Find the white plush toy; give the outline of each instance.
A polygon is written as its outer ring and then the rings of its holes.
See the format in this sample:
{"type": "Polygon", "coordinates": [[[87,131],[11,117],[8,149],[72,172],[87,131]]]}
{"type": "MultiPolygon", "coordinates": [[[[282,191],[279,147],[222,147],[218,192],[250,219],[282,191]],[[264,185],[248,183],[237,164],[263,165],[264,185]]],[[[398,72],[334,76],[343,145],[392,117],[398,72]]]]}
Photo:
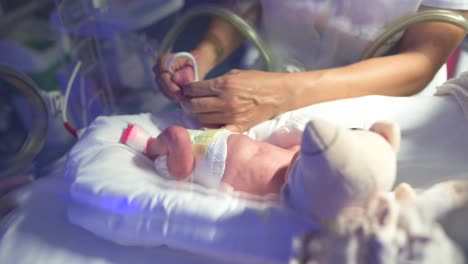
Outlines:
{"type": "Polygon", "coordinates": [[[400,131],[396,124],[384,122],[377,122],[368,130],[354,130],[341,127],[323,120],[313,120],[308,123],[302,136],[301,151],[288,177],[288,182],[283,189],[282,198],[286,205],[315,219],[322,224],[321,230],[306,235],[294,243],[296,254],[290,263],[443,263],[450,258],[450,263],[463,263],[463,257],[458,248],[447,236],[436,220],[450,211],[465,204],[468,199],[468,181],[450,181],[437,184],[419,194],[408,184],[402,183],[391,192],[396,176],[396,154],[400,141],[400,131]]]}
{"type": "Polygon", "coordinates": [[[365,208],[371,199],[380,193],[390,191],[394,183],[396,175],[396,155],[400,142],[400,130],[396,124],[387,122],[377,122],[368,130],[356,130],[344,128],[320,119],[314,119],[308,123],[302,136],[301,150],[289,175],[287,184],[283,189],[284,202],[295,209],[321,221],[332,221],[349,208],[365,208]]]}

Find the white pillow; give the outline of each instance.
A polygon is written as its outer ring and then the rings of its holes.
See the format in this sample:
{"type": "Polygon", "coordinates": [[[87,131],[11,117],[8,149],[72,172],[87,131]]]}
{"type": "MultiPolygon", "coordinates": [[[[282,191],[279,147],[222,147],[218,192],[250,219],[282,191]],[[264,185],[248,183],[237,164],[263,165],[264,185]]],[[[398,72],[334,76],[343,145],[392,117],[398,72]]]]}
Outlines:
{"type": "Polygon", "coordinates": [[[93,122],[70,152],[66,167],[66,175],[72,182],[70,191],[71,201],[68,212],[70,222],[90,231],[97,235],[120,244],[146,246],[156,246],[163,245],[198,253],[235,260],[243,263],[276,262],[285,263],[290,255],[292,238],[307,230],[317,227],[312,221],[289,209],[279,205],[278,201],[269,197],[259,197],[244,195],[235,192],[210,189],[190,183],[166,180],[156,174],[149,159],[119,142],[121,133],[128,123],[135,123],[155,135],[171,124],[187,125],[186,120],[180,116],[180,111],[156,117],[148,114],[106,117],[100,117],[93,122]]]}

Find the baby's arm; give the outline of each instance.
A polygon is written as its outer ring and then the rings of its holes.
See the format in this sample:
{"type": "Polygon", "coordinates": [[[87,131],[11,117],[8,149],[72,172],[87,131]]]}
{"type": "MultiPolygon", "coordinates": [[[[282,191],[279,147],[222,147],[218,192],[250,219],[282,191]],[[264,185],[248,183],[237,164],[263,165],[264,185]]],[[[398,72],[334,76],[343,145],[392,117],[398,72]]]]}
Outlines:
{"type": "Polygon", "coordinates": [[[178,126],[171,126],[162,131],[156,138],[152,137],[140,128],[134,125],[129,125],[123,133],[121,142],[143,153],[148,157],[153,160],[159,156],[167,156],[167,168],[170,174],[177,179],[183,179],[190,175],[194,166],[194,157],[192,151],[192,145],[190,137],[187,130],[185,128],[178,126]]]}

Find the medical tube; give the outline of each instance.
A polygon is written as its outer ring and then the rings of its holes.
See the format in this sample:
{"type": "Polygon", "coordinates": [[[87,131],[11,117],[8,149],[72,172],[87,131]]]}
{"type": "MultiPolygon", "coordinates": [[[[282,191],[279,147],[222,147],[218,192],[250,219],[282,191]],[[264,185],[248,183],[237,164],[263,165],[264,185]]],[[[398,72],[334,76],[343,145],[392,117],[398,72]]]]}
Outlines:
{"type": "MultiPolygon", "coordinates": [[[[271,53],[264,42],[253,28],[239,16],[225,8],[210,6],[200,6],[189,11],[171,28],[162,41],[160,48],[160,53],[165,53],[170,52],[177,37],[184,28],[192,19],[203,16],[214,16],[224,20],[234,26],[248,39],[255,45],[264,59],[267,71],[274,71],[274,62],[272,58],[271,53]]],[[[427,10],[418,12],[403,16],[385,26],[384,31],[372,42],[363,51],[360,59],[363,60],[377,56],[379,49],[392,37],[396,34],[408,28],[413,25],[426,22],[442,22],[452,24],[464,29],[468,33],[468,20],[462,15],[456,12],[447,10],[435,9],[437,10],[427,10]]]]}
{"type": "Polygon", "coordinates": [[[25,105],[21,104],[21,110],[29,111],[28,116],[30,119],[28,125],[28,134],[21,145],[12,156],[8,155],[3,155],[4,149],[0,161],[0,179],[13,175],[19,175],[19,173],[29,173],[29,167],[36,156],[44,146],[49,127],[48,110],[46,103],[41,93],[39,88],[30,77],[23,73],[14,69],[9,66],[0,64],[0,84],[2,97],[10,91],[17,93],[12,97],[21,97],[20,101],[26,103],[28,107],[24,107],[25,105]]]}
{"type": "Polygon", "coordinates": [[[199,81],[198,72],[198,66],[195,58],[191,53],[187,52],[180,52],[176,53],[169,59],[167,63],[167,67],[170,73],[173,74],[174,74],[174,72],[172,68],[172,64],[174,61],[176,59],[180,57],[187,57],[191,60],[194,73],[194,81],[199,81]]]}
{"type": "Polygon", "coordinates": [[[274,65],[271,53],[264,42],[257,33],[255,29],[251,26],[242,18],[233,12],[225,8],[209,5],[201,5],[189,11],[183,16],[176,23],[167,33],[162,41],[159,49],[161,54],[170,52],[177,37],[188,23],[197,17],[208,16],[218,17],[232,25],[256,46],[264,60],[267,71],[274,71],[274,65]]]}
{"type": "Polygon", "coordinates": [[[416,24],[427,22],[442,22],[452,24],[457,26],[465,30],[465,32],[468,32],[468,21],[463,15],[453,11],[445,10],[426,10],[403,16],[399,18],[385,26],[385,30],[372,42],[369,45],[363,52],[361,56],[361,60],[368,59],[374,57],[378,54],[379,49],[392,37],[396,34],[416,24]]]}
{"type": "Polygon", "coordinates": [[[68,108],[69,96],[70,96],[73,84],[80,69],[81,65],[81,61],[78,61],[75,65],[72,73],[67,83],[63,104],[62,117],[63,123],[66,130],[76,138],[78,137],[78,133],[76,129],[72,126],[68,120],[67,113],[68,115],[68,108]]]}

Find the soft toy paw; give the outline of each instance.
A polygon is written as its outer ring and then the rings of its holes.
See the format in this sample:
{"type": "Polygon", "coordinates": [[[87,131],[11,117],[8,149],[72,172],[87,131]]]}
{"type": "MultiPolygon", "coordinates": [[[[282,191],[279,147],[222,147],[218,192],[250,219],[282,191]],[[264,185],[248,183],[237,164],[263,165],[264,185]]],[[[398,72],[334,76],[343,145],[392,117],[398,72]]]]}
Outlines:
{"type": "Polygon", "coordinates": [[[288,181],[281,192],[284,203],[322,224],[321,229],[298,238],[293,245],[294,253],[293,260],[300,263],[441,263],[448,259],[453,263],[464,263],[462,254],[436,221],[450,211],[468,205],[468,181],[453,181],[441,182],[423,191],[417,191],[405,183],[398,185],[391,194],[396,175],[396,152],[399,146],[400,138],[398,125],[385,122],[377,122],[368,130],[356,130],[343,128],[322,120],[312,120],[307,125],[302,137],[301,150],[288,176],[288,181]]]}
{"type": "MultiPolygon", "coordinates": [[[[293,243],[293,254],[291,263],[413,263],[417,264],[430,263],[444,263],[448,260],[452,263],[465,263],[462,251],[444,231],[436,220],[451,211],[463,207],[467,208],[468,188],[468,181],[447,181],[435,185],[421,192],[416,192],[408,184],[402,183],[395,189],[394,196],[387,193],[382,193],[373,198],[368,207],[357,211],[355,207],[346,208],[346,213],[340,215],[341,223],[334,229],[326,228],[309,232],[296,238],[293,243]]],[[[461,216],[450,219],[450,224],[459,223],[455,228],[458,234],[463,233],[466,217],[461,216]]],[[[466,241],[466,237],[454,235],[459,242],[466,241]]]]}

